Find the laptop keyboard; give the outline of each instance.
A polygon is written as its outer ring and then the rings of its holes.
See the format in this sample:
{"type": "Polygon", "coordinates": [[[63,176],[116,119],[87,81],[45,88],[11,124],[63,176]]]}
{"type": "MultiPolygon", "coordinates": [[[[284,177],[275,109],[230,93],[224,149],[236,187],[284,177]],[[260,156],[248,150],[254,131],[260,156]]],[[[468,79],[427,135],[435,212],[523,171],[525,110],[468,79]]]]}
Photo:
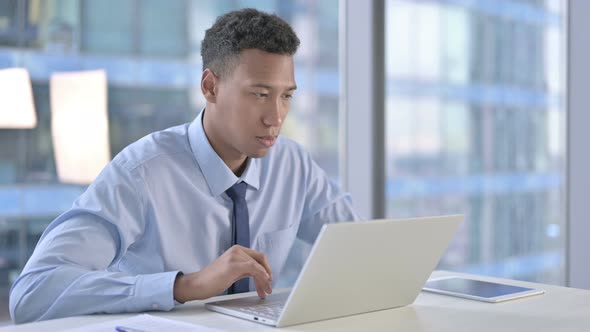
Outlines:
{"type": "Polygon", "coordinates": [[[278,319],[282,311],[285,301],[278,301],[276,302],[262,303],[260,304],[242,307],[239,309],[256,316],[260,316],[269,318],[278,319]]]}

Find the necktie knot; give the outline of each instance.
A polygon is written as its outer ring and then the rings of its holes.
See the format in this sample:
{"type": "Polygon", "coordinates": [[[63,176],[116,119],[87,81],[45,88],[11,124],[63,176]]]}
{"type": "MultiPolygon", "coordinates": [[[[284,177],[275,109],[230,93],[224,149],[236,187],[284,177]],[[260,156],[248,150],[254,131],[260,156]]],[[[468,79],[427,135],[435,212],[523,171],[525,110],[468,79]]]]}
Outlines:
{"type": "Polygon", "coordinates": [[[241,200],[245,199],[246,189],[247,189],[247,185],[244,181],[239,183],[233,185],[233,186],[226,190],[227,195],[235,202],[237,200],[241,200]]]}

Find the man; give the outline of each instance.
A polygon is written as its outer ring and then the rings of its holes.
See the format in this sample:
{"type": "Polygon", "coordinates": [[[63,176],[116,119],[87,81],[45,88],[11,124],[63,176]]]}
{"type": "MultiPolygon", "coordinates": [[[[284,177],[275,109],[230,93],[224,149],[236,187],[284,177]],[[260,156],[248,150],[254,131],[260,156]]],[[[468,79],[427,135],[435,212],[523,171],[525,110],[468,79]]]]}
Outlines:
{"type": "Polygon", "coordinates": [[[300,41],[289,25],[278,17],[249,8],[221,16],[207,32],[202,44],[203,70],[201,88],[207,106],[193,122],[149,135],[132,144],[119,153],[67,212],[60,216],[48,226],[22,273],[11,289],[10,309],[13,320],[18,323],[83,314],[133,312],[149,310],[171,310],[177,302],[208,298],[225,292],[232,293],[256,290],[261,298],[272,292],[272,284],[283,266],[296,236],[312,244],[324,223],[357,219],[348,195],[340,191],[299,145],[278,135],[290,108],[290,101],[296,88],[293,58],[300,41]]]}

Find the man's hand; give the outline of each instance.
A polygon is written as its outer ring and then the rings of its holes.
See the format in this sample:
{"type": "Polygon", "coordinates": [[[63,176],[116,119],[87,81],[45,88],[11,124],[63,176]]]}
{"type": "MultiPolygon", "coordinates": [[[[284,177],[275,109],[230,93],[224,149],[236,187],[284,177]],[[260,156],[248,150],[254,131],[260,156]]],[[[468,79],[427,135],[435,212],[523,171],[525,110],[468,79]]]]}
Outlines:
{"type": "Polygon", "coordinates": [[[185,275],[181,275],[176,278],[174,285],[174,299],[182,303],[192,300],[199,300],[206,299],[219,294],[223,291],[231,286],[237,280],[247,277],[253,277],[256,289],[260,298],[265,298],[266,294],[270,294],[272,291],[271,285],[272,277],[272,271],[264,254],[242,246],[234,245],[221,256],[200,271],[185,275]]]}

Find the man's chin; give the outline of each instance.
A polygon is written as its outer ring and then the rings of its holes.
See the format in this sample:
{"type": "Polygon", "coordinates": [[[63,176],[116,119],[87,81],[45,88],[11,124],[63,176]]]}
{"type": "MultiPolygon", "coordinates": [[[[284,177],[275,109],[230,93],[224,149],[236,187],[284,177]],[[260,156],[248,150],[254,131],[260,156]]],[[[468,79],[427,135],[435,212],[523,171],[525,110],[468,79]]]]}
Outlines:
{"type": "Polygon", "coordinates": [[[270,148],[266,148],[268,149],[261,149],[254,151],[248,155],[248,157],[253,158],[261,158],[263,157],[269,152],[270,148]]]}

